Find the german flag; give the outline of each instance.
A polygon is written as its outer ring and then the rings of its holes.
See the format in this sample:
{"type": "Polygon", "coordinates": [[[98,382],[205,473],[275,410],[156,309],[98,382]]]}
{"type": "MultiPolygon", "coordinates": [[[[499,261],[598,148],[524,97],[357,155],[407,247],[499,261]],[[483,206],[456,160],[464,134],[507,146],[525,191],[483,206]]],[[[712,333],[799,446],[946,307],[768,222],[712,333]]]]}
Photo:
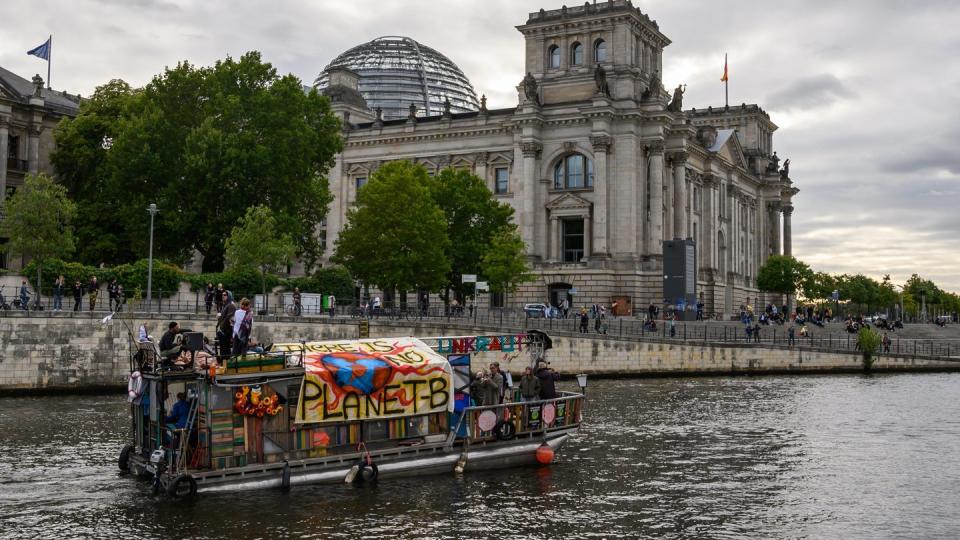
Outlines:
{"type": "Polygon", "coordinates": [[[721,79],[720,78],[721,82],[727,82],[728,80],[728,70],[727,55],[725,52],[725,58],[723,75],[721,79]]]}

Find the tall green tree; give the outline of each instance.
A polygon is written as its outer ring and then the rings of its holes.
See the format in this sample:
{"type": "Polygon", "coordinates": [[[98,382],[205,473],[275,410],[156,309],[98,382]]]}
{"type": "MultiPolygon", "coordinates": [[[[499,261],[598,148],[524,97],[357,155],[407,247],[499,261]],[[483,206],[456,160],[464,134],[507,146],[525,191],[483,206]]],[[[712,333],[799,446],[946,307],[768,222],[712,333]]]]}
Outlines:
{"type": "Polygon", "coordinates": [[[527,262],[525,244],[517,231],[516,226],[510,225],[502,228],[494,233],[483,255],[480,265],[482,275],[489,283],[492,293],[515,292],[519,284],[530,281],[534,278],[530,273],[530,268],[527,262]]]}
{"type": "Polygon", "coordinates": [[[438,290],[446,284],[451,265],[449,256],[450,244],[444,214],[431,197],[426,169],[406,161],[396,161],[382,166],[372,174],[367,184],[359,191],[355,207],[347,211],[347,223],[337,239],[334,260],[348,269],[354,277],[385,290],[412,290],[420,288],[438,290]]]}
{"type": "Polygon", "coordinates": [[[71,198],[79,203],[74,224],[77,248],[76,259],[94,267],[104,262],[133,261],[144,255],[133,251],[128,227],[116,227],[117,210],[124,205],[123,193],[107,192],[107,183],[112,173],[108,160],[109,150],[122,128],[122,122],[132,108],[140,93],[121,80],[112,80],[96,89],[94,93],[80,104],[80,112],[76,118],[65,118],[54,131],[57,147],[50,158],[58,173],[58,181],[66,187],[71,198]]]}
{"type": "MultiPolygon", "coordinates": [[[[249,207],[259,203],[271,207],[280,230],[290,234],[309,269],[321,254],[315,230],[331,199],[325,175],[342,146],[338,119],[331,112],[328,99],[313,90],[305,93],[300,81],[292,75],[281,76],[254,51],[236,60],[229,57],[210,67],[195,67],[185,61],[157,76],[143,90],[133,91],[118,83],[102,88],[99,103],[82,109],[77,119],[67,120],[57,133],[59,149],[53,158],[59,173],[69,177],[71,186],[86,186],[73,190],[81,207],[101,198],[109,206],[100,212],[109,217],[110,227],[89,219],[93,233],[84,237],[97,238],[96,232],[127,231],[115,241],[126,245],[115,252],[117,263],[147,250],[149,220],[145,208],[154,201],[160,209],[155,226],[155,252],[159,257],[182,262],[196,249],[203,255],[204,271],[219,271],[224,265],[225,239],[249,207]]],[[[106,256],[110,252],[103,246],[96,251],[106,256]]]]}
{"type": "Polygon", "coordinates": [[[67,257],[74,251],[74,244],[71,221],[76,213],[76,205],[68,198],[66,188],[54,182],[52,178],[44,174],[27,176],[22,187],[3,204],[3,218],[0,222],[0,236],[8,237],[8,243],[3,247],[8,253],[32,258],[37,269],[36,298],[38,304],[41,297],[42,283],[41,269],[45,260],[67,257]]]}
{"type": "Polygon", "coordinates": [[[282,233],[272,212],[268,207],[260,205],[249,208],[237,226],[233,228],[231,234],[226,241],[226,260],[231,267],[242,268],[247,267],[256,269],[260,276],[262,293],[266,299],[266,273],[281,271],[295,253],[295,245],[289,233],[282,233]]]}
{"type": "Polygon", "coordinates": [[[462,274],[477,274],[480,270],[482,260],[496,234],[510,224],[513,213],[512,207],[495,199],[483,180],[467,171],[449,168],[443,170],[428,182],[431,195],[444,214],[447,226],[447,233],[450,239],[448,254],[451,264],[445,288],[454,290],[458,296],[464,297],[473,284],[462,284],[462,274]]]}
{"type": "Polygon", "coordinates": [[[800,289],[802,285],[810,280],[813,275],[808,265],[790,256],[774,255],[769,257],[762,267],[758,270],[757,283],[759,290],[788,295],[793,295],[800,289]]]}

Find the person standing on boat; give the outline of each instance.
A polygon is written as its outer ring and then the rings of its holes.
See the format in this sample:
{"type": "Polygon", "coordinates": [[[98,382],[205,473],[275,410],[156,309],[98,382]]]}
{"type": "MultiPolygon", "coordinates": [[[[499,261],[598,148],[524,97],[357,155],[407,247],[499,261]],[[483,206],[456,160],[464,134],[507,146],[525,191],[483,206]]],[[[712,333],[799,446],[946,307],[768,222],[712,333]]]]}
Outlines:
{"type": "Polygon", "coordinates": [[[503,374],[500,370],[498,362],[494,362],[489,365],[490,378],[498,390],[496,404],[502,403],[505,391],[505,378],[503,374]]]}
{"type": "Polygon", "coordinates": [[[88,283],[87,289],[89,302],[89,311],[94,311],[95,309],[97,298],[99,291],[99,281],[98,283],[97,278],[94,274],[88,283]]]}
{"type": "Polygon", "coordinates": [[[525,369],[520,381],[521,401],[526,402],[539,400],[539,398],[541,387],[540,379],[534,375],[532,368],[528,366],[525,369]]]}
{"type": "Polygon", "coordinates": [[[478,371],[474,380],[470,386],[472,396],[476,406],[482,407],[483,406],[497,405],[498,401],[499,389],[487,373],[483,371],[478,371]]]}
{"type": "Polygon", "coordinates": [[[223,306],[218,317],[217,328],[218,354],[222,357],[226,357],[230,355],[231,349],[231,341],[234,318],[237,308],[229,291],[223,290],[220,297],[220,302],[223,306]]]}
{"type": "Polygon", "coordinates": [[[541,400],[552,399],[557,397],[556,385],[555,384],[558,379],[559,381],[559,374],[551,368],[549,368],[547,363],[541,362],[536,372],[536,376],[540,382],[540,389],[539,396],[541,400]]]}
{"type": "Polygon", "coordinates": [[[76,280],[72,288],[72,291],[74,299],[74,306],[73,311],[76,312],[80,311],[82,302],[83,290],[80,280],[76,280]]]}
{"type": "Polygon", "coordinates": [[[253,311],[251,307],[251,303],[249,299],[243,298],[240,303],[240,307],[235,311],[232,339],[233,337],[233,347],[232,352],[234,356],[240,356],[246,354],[248,347],[248,340],[251,334],[253,321],[253,311]]]}

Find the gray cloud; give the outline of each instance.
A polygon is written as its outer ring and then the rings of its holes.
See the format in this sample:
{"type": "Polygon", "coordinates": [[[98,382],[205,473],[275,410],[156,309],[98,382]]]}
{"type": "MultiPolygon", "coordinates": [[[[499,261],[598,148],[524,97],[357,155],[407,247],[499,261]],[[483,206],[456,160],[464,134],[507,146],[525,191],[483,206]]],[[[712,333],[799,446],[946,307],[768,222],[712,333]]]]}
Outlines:
{"type": "Polygon", "coordinates": [[[764,102],[768,107],[787,111],[799,109],[805,110],[828,106],[837,101],[854,97],[857,95],[833,74],[821,74],[795,80],[783,88],[769,95],[764,102]]]}

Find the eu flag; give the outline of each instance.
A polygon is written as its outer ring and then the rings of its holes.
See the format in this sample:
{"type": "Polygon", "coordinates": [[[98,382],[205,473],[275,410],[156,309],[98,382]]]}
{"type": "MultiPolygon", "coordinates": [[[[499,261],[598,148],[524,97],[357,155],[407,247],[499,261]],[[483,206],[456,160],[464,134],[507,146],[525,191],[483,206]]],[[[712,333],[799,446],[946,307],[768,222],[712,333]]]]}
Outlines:
{"type": "Polygon", "coordinates": [[[32,55],[49,61],[50,57],[51,41],[52,38],[48,38],[48,40],[41,45],[27,52],[28,55],[32,55]]]}

